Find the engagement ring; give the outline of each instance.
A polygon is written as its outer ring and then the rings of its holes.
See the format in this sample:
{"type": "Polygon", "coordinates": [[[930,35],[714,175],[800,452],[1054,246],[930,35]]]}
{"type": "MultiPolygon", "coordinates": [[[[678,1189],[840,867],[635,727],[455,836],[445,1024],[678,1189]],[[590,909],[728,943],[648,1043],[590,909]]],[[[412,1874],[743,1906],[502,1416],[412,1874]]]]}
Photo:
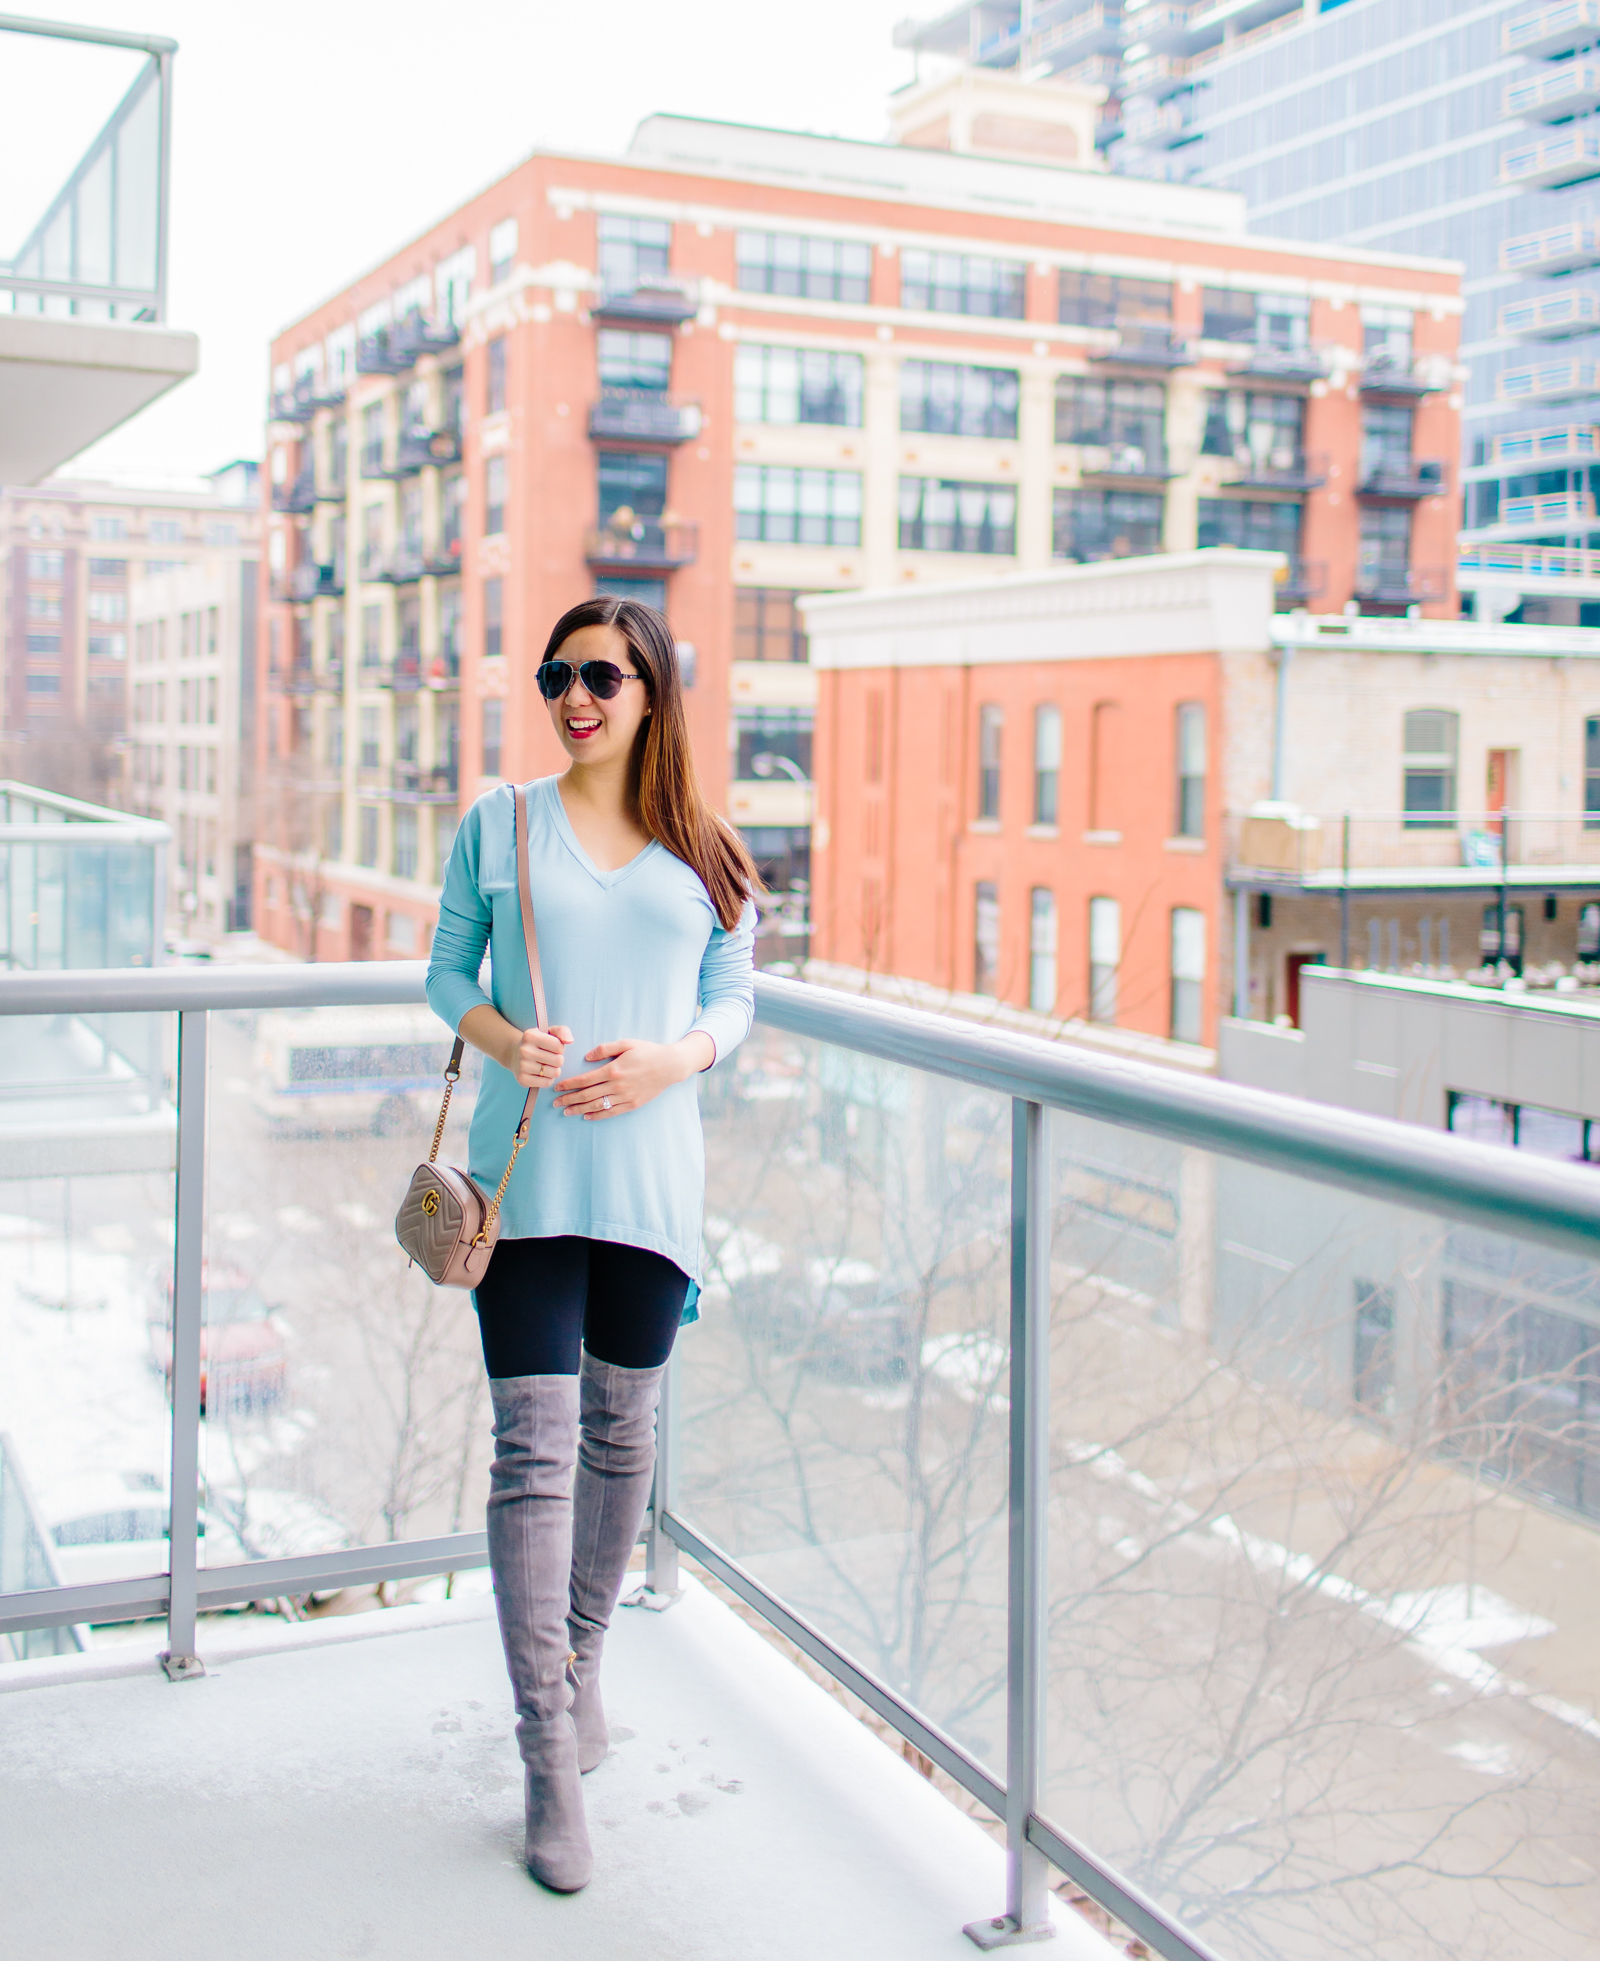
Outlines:
{"type": "Polygon", "coordinates": [[[601,1107],[603,1111],[609,1111],[612,1107],[612,1099],[608,1096],[602,1098],[601,1107]]]}

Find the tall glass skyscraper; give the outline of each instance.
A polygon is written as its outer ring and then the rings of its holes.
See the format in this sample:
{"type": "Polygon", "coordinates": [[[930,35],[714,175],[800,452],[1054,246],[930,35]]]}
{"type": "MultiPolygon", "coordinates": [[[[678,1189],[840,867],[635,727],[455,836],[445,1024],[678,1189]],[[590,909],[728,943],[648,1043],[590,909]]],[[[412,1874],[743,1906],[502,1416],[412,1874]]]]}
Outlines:
{"type": "Polygon", "coordinates": [[[1600,624],[1600,52],[1600,0],[1197,0],[1129,0],[1119,7],[1072,0],[1070,5],[955,9],[900,40],[928,53],[957,53],[958,15],[971,15],[965,59],[1102,81],[1111,92],[1101,133],[1115,169],[1233,189],[1247,196],[1251,227],[1276,235],[1460,260],[1465,266],[1463,524],[1460,584],[1467,609],[1534,622],[1600,624]],[[1096,61],[1068,60],[1093,38],[1096,61]],[[1105,46],[1115,13],[1116,56],[1105,46]]]}

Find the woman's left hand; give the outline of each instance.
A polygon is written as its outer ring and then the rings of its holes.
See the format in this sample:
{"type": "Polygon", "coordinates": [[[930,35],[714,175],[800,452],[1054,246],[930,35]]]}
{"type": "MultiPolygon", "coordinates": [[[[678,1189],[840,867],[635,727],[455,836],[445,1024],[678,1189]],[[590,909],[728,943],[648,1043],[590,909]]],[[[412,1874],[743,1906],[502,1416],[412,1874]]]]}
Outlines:
{"type": "Polygon", "coordinates": [[[561,1112],[597,1121],[639,1109],[671,1087],[710,1066],[715,1060],[715,1048],[710,1036],[697,1031],[675,1044],[661,1044],[629,1038],[598,1045],[585,1055],[585,1062],[605,1065],[555,1083],[553,1090],[554,1103],[561,1112]]]}

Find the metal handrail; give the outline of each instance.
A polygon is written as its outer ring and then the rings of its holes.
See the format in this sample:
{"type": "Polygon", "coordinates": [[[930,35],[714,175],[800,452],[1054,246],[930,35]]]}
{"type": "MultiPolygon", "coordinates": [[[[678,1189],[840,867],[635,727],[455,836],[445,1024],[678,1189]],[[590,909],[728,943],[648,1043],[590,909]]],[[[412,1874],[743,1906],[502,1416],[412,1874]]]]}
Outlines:
{"type": "MultiPolygon", "coordinates": [[[[646,1536],[648,1584],[673,1588],[679,1548],[699,1560],[1005,1822],[1008,1846],[1006,1914],[967,1929],[981,1947],[1039,1934],[1048,1918],[1048,1866],[1061,1869],[1168,1961],[1218,1961],[1213,1949],[1088,1848],[1039,1815],[1045,1631],[1050,1199],[1044,1110],[1056,1108],[1485,1228],[1592,1258],[1600,1236],[1600,1182],[1587,1172],[1396,1122],[1092,1053],[766,975],[755,976],[756,1020],[765,1026],[974,1085],[1011,1098],[1011,1136],[1006,1767],[1003,1780],[674,1511],[673,1372],[664,1381],[657,1472],[646,1536]]],[[[216,1605],[482,1565],[487,1545],[481,1531],[201,1570],[198,1555],[199,1396],[206,1152],[206,1078],[210,1011],[304,1006],[417,1004],[425,999],[423,962],[375,962],[209,970],[184,966],[0,975],[0,1016],[173,1012],[178,1015],[178,1149],[173,1292],[170,1557],[167,1573],[130,1580],[0,1594],[0,1630],[68,1625],[94,1618],[166,1614],[170,1647],[162,1662],[174,1680],[203,1671],[195,1649],[197,1613],[216,1605]]]]}

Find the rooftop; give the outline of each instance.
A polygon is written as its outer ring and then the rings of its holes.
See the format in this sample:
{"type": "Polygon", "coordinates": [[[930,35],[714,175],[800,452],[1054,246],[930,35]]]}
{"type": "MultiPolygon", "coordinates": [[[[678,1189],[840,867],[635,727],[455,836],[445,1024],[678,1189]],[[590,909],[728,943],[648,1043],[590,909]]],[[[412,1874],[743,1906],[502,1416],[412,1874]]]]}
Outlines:
{"type": "MultiPolygon", "coordinates": [[[[307,1943],[328,1954],[381,1953],[395,1961],[469,1953],[745,1961],[832,1954],[907,1961],[972,1955],[961,1926],[1004,1897],[1003,1849],[702,1587],[689,1579],[669,1612],[619,1612],[605,1662],[616,1747],[584,1785],[598,1865],[592,1886],[571,1899],[545,1893],[520,1869],[521,1782],[499,1641],[489,1596],[285,1626],[253,1620],[202,1628],[206,1676],[174,1688],[158,1669],[154,1631],[81,1655],[0,1665],[3,1702],[8,1775],[0,1789],[0,1834],[21,1884],[8,1889],[7,1935],[16,1952],[145,1961],[189,1951],[203,1925],[234,1961],[276,1961],[307,1943]]],[[[1109,1961],[1115,1951],[1074,1913],[1060,1912],[1059,1961],[1109,1961]]]]}

